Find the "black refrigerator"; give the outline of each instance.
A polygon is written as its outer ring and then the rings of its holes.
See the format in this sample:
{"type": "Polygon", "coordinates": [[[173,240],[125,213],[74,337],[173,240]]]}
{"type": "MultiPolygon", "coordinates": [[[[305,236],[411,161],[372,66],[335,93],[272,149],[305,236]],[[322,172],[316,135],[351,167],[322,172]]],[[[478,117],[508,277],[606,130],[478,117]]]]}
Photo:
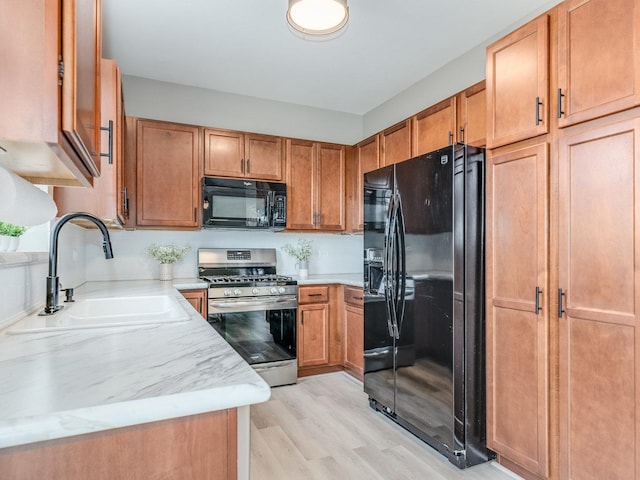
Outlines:
{"type": "Polygon", "coordinates": [[[365,272],[364,329],[364,390],[368,394],[370,406],[386,415],[441,452],[456,466],[463,468],[486,461],[494,455],[486,449],[483,278],[484,203],[484,149],[454,143],[448,147],[365,174],[364,191],[364,251],[365,272]]]}

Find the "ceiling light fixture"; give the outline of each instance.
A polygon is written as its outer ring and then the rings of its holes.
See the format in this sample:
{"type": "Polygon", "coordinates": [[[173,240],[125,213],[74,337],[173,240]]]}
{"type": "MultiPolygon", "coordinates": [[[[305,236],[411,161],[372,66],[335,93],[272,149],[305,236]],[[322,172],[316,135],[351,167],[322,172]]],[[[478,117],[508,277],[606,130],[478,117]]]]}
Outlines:
{"type": "Polygon", "coordinates": [[[345,27],[349,18],[349,10],[347,4],[347,0],[289,0],[289,6],[287,12],[287,20],[291,27],[309,38],[314,37],[318,38],[327,36],[337,32],[345,27]]]}

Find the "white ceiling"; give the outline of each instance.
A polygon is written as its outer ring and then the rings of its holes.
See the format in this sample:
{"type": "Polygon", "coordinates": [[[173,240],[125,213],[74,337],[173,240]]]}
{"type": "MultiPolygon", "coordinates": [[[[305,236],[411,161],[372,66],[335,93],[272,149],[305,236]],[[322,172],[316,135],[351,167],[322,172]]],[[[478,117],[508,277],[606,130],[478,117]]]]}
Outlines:
{"type": "Polygon", "coordinates": [[[363,115],[457,57],[523,18],[549,4],[551,0],[349,0],[350,18],[347,30],[340,37],[324,42],[307,41],[291,34],[286,19],[287,0],[102,0],[103,33],[103,57],[117,60],[123,74],[307,106],[363,115]]]}

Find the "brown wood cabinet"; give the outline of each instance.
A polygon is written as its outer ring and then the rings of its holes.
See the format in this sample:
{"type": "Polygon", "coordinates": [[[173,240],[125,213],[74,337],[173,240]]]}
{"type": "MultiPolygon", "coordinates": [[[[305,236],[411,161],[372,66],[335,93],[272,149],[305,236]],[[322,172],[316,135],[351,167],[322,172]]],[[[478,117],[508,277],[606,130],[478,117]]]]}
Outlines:
{"type": "Polygon", "coordinates": [[[215,129],[204,129],[204,175],[231,177],[241,177],[262,180],[282,181],[284,170],[284,157],[283,140],[279,137],[215,129]]]}
{"type": "Polygon", "coordinates": [[[486,82],[483,80],[460,93],[457,97],[457,114],[456,118],[457,126],[457,141],[478,147],[485,147],[486,143],[486,121],[487,115],[486,92],[486,82]]]}
{"type": "Polygon", "coordinates": [[[347,371],[359,379],[363,380],[364,358],[364,326],[363,289],[355,287],[345,286],[344,291],[343,317],[344,323],[344,365],[347,371]]]}
{"type": "Polygon", "coordinates": [[[549,14],[546,13],[487,47],[486,84],[487,89],[486,96],[488,112],[487,139],[487,148],[493,148],[547,133],[549,129],[549,110],[548,99],[549,77],[549,14]]]}
{"type": "MultiPolygon", "coordinates": [[[[101,107],[102,125],[108,125],[111,121],[112,129],[111,134],[107,131],[103,131],[102,147],[106,152],[111,151],[111,157],[106,156],[101,157],[101,175],[93,180],[93,188],[63,187],[55,187],[53,196],[58,208],[58,216],[68,213],[80,211],[92,213],[104,221],[108,227],[119,227],[125,224],[128,217],[128,197],[124,178],[123,157],[124,143],[123,139],[124,125],[124,107],[122,97],[121,75],[115,61],[103,59],[101,65],[101,107]]],[[[74,220],[74,222],[91,228],[96,228],[92,222],[74,220]]]]}
{"type": "Polygon", "coordinates": [[[364,186],[364,174],[377,169],[380,165],[380,136],[377,134],[361,142],[355,146],[354,165],[354,178],[352,184],[352,188],[354,188],[353,196],[353,200],[350,204],[350,210],[354,218],[352,222],[353,227],[353,231],[360,232],[364,230],[363,194],[364,186]]]}
{"type": "Polygon", "coordinates": [[[413,135],[412,150],[412,156],[422,155],[447,146],[453,143],[456,129],[456,96],[454,96],[434,105],[412,117],[412,131],[413,135]]]}
{"type": "Polygon", "coordinates": [[[208,305],[208,293],[207,289],[193,289],[189,290],[180,290],[181,293],[185,298],[194,308],[197,311],[201,314],[203,318],[207,319],[208,305]]]}
{"type": "Polygon", "coordinates": [[[237,476],[237,409],[229,409],[214,412],[139,425],[0,450],[0,470],[2,478],[28,480],[102,480],[125,479],[135,480],[180,478],[187,479],[235,480],[237,476]]]}
{"type": "Polygon", "coordinates": [[[287,185],[288,190],[287,207],[287,228],[294,230],[316,230],[339,231],[344,230],[346,221],[345,205],[346,147],[342,145],[312,142],[303,140],[287,139],[286,143],[287,185]]]}
{"type": "Polygon", "coordinates": [[[558,6],[558,91],[554,92],[557,103],[556,112],[562,127],[614,113],[640,104],[640,0],[566,0],[558,6]]]}
{"type": "Polygon", "coordinates": [[[136,222],[138,226],[149,227],[199,228],[199,210],[201,166],[201,128],[194,126],[149,120],[137,119],[136,124],[136,136],[135,140],[136,150],[136,222]]]}
{"type": "Polygon", "coordinates": [[[0,6],[0,30],[12,33],[5,38],[9,43],[3,46],[3,67],[0,73],[0,101],[3,113],[0,117],[0,146],[11,155],[0,157],[0,164],[34,183],[91,186],[91,177],[99,175],[100,159],[100,92],[101,18],[100,0],[48,0],[42,1],[28,0],[24,2],[3,2],[0,6]]]}
{"type": "Polygon", "coordinates": [[[397,163],[412,157],[412,151],[411,118],[397,124],[386,129],[380,133],[380,166],[385,166],[397,163]]]}
{"type": "Polygon", "coordinates": [[[559,265],[557,322],[559,327],[559,435],[560,479],[604,478],[614,480],[640,478],[640,396],[640,349],[639,334],[640,266],[637,260],[640,252],[640,214],[637,207],[640,189],[640,108],[628,115],[620,115],[585,124],[564,132],[559,142],[559,265]]]}
{"type": "Polygon", "coordinates": [[[548,475],[549,400],[548,355],[549,291],[549,249],[548,245],[549,173],[548,146],[544,143],[527,147],[508,147],[490,155],[487,163],[486,232],[486,300],[487,384],[487,445],[496,452],[541,477],[548,475]]]}

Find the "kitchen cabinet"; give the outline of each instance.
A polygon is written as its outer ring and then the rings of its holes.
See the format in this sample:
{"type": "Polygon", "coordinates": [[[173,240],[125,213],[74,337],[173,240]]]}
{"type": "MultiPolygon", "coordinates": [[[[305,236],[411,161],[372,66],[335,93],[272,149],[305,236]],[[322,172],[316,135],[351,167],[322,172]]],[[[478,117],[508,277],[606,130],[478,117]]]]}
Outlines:
{"type": "Polygon", "coordinates": [[[459,93],[457,97],[457,114],[456,118],[457,126],[457,141],[459,142],[478,147],[485,147],[486,143],[486,121],[487,115],[486,92],[486,83],[484,80],[459,93]]]}
{"type": "Polygon", "coordinates": [[[559,5],[558,14],[558,89],[556,95],[558,120],[560,128],[627,109],[640,104],[640,0],[567,0],[559,5]]]}
{"type": "MultiPolygon", "coordinates": [[[[109,227],[119,228],[126,223],[128,216],[128,194],[124,177],[123,157],[124,143],[123,139],[124,125],[124,108],[122,96],[121,75],[120,70],[114,61],[103,59],[101,63],[101,107],[102,125],[111,125],[111,131],[102,131],[103,139],[101,143],[104,149],[111,152],[111,156],[101,156],[101,175],[93,180],[93,188],[55,187],[53,196],[58,208],[58,215],[80,211],[92,213],[99,218],[109,227]]],[[[95,228],[94,224],[85,220],[72,220],[85,227],[95,228]]]]}
{"type": "Polygon", "coordinates": [[[434,105],[412,117],[412,131],[413,135],[412,150],[412,156],[419,156],[447,146],[453,143],[456,129],[456,96],[454,96],[434,105]]]}
{"type": "Polygon", "coordinates": [[[558,289],[551,292],[558,300],[554,321],[559,328],[559,479],[605,478],[613,480],[640,478],[640,449],[638,433],[640,397],[640,343],[637,338],[640,331],[638,309],[640,297],[638,256],[640,252],[640,214],[638,208],[640,189],[640,108],[594,121],[563,131],[559,141],[559,214],[558,289]]]}
{"type": "Polygon", "coordinates": [[[338,285],[310,285],[300,286],[298,293],[299,298],[297,332],[298,376],[302,376],[340,370],[342,369],[343,358],[342,328],[337,308],[337,293],[338,285]]]}
{"type": "Polygon", "coordinates": [[[185,298],[194,308],[194,309],[200,313],[203,318],[207,319],[208,303],[208,293],[207,289],[192,289],[188,290],[180,290],[180,292],[185,298]]]}
{"type": "Polygon", "coordinates": [[[0,470],[4,478],[27,480],[85,480],[89,478],[94,480],[168,478],[227,480],[237,480],[238,439],[237,412],[236,408],[110,430],[0,450],[0,470]]]}
{"type": "Polygon", "coordinates": [[[136,225],[144,227],[169,227],[195,229],[199,227],[199,217],[201,165],[201,128],[194,126],[150,120],[137,119],[135,128],[136,198],[136,225]]]}
{"type": "Polygon", "coordinates": [[[212,176],[247,178],[259,180],[282,181],[284,170],[284,157],[283,140],[279,137],[215,129],[204,129],[204,136],[205,147],[204,156],[204,174],[212,176]]]}
{"type": "Polygon", "coordinates": [[[0,155],[0,165],[37,184],[90,186],[92,177],[99,176],[100,158],[100,74],[101,40],[100,0],[28,0],[4,2],[0,5],[0,29],[8,34],[2,48],[3,69],[0,73],[0,101],[3,113],[0,117],[0,146],[6,154],[0,155]]]}
{"type": "Polygon", "coordinates": [[[364,186],[364,174],[379,168],[380,152],[380,135],[375,135],[359,143],[355,147],[354,167],[354,177],[352,182],[353,194],[350,211],[353,217],[353,231],[360,232],[364,231],[364,219],[363,204],[364,198],[363,194],[364,186]]]}
{"type": "Polygon", "coordinates": [[[346,216],[345,212],[346,194],[345,190],[346,162],[346,147],[342,145],[312,142],[303,140],[287,139],[286,143],[287,171],[287,228],[291,230],[310,230],[341,231],[345,229],[346,216]]]}
{"type": "Polygon", "coordinates": [[[545,13],[487,47],[486,82],[486,97],[488,112],[487,139],[487,148],[493,148],[548,133],[549,129],[549,110],[548,99],[549,77],[549,14],[545,13]]]}
{"type": "Polygon", "coordinates": [[[411,119],[407,119],[399,123],[386,129],[380,133],[380,167],[394,164],[412,157],[412,150],[411,119]]]}
{"type": "Polygon", "coordinates": [[[344,325],[344,365],[347,371],[360,380],[363,380],[364,356],[364,328],[363,289],[349,286],[344,286],[344,293],[343,315],[344,325]]]}
{"type": "Polygon", "coordinates": [[[492,450],[541,477],[546,477],[548,470],[549,406],[548,349],[549,309],[551,292],[549,288],[549,243],[548,239],[549,207],[549,169],[548,144],[541,143],[525,147],[515,145],[490,154],[487,163],[486,190],[486,258],[487,444],[492,450]]]}

